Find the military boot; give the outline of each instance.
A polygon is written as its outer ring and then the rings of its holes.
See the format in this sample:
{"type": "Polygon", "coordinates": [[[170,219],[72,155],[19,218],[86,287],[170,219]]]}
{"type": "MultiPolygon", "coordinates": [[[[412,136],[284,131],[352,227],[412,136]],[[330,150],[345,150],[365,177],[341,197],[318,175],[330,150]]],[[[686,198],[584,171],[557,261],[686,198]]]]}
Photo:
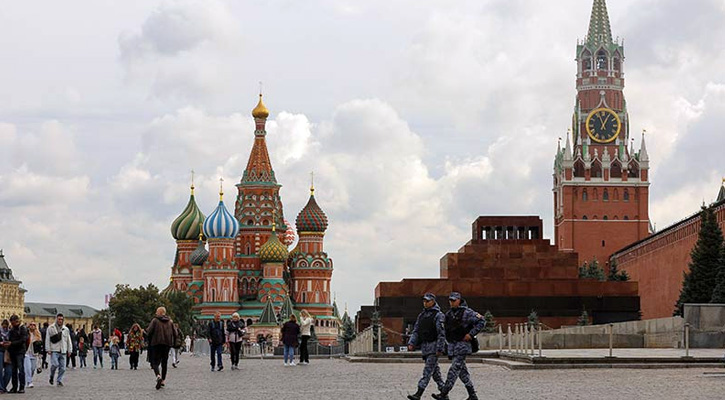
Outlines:
{"type": "Polygon", "coordinates": [[[448,394],[446,392],[442,391],[438,394],[432,394],[432,397],[437,400],[449,400],[448,394]]]}
{"type": "Polygon", "coordinates": [[[466,387],[469,397],[465,400],[479,400],[476,394],[475,389],[474,387],[466,387]]]}
{"type": "Polygon", "coordinates": [[[407,397],[408,399],[413,400],[420,400],[423,393],[424,393],[424,389],[418,388],[416,393],[414,394],[409,394],[407,397]]]}

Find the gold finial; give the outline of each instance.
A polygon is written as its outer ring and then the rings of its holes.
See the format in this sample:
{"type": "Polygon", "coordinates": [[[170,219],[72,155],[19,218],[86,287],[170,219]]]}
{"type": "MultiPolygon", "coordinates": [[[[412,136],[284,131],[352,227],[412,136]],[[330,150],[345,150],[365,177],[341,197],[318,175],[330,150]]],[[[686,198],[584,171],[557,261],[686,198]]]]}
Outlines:
{"type": "Polygon", "coordinates": [[[191,194],[194,195],[194,190],[195,189],[194,180],[195,172],[192,168],[191,173],[191,194]]]}
{"type": "Polygon", "coordinates": [[[273,219],[272,224],[272,232],[276,232],[276,223],[273,219]]]}
{"type": "Polygon", "coordinates": [[[647,132],[646,128],[645,130],[644,128],[642,131],[642,136],[645,136],[647,132]]]}
{"type": "Polygon", "coordinates": [[[314,194],[314,172],[312,172],[314,171],[310,172],[311,178],[310,195],[313,196],[314,194]]]}
{"type": "Polygon", "coordinates": [[[264,119],[268,118],[269,114],[269,112],[262,100],[263,94],[262,96],[261,89],[261,81],[260,83],[260,88],[259,101],[256,107],[253,109],[252,114],[255,119],[264,119]]]}
{"type": "MultiPolygon", "coordinates": [[[[722,180],[722,185],[725,186],[725,177],[723,177],[722,180]]],[[[1,254],[1,250],[0,252],[1,254]]]]}
{"type": "Polygon", "coordinates": [[[219,193],[220,197],[220,201],[222,201],[223,197],[223,181],[224,181],[223,177],[220,177],[219,182],[220,180],[220,189],[219,193]]]}
{"type": "Polygon", "coordinates": [[[199,224],[200,231],[199,234],[199,241],[203,241],[203,222],[200,221],[199,224]]]}

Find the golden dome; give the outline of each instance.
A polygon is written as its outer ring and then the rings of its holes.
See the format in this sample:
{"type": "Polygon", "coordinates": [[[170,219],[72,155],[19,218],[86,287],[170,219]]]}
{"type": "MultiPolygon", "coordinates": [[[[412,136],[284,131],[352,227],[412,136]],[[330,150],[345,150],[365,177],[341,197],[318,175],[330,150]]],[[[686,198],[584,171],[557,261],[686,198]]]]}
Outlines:
{"type": "Polygon", "coordinates": [[[254,118],[265,119],[269,116],[269,112],[262,100],[262,94],[260,93],[259,97],[259,101],[256,107],[253,109],[252,114],[254,118]]]}

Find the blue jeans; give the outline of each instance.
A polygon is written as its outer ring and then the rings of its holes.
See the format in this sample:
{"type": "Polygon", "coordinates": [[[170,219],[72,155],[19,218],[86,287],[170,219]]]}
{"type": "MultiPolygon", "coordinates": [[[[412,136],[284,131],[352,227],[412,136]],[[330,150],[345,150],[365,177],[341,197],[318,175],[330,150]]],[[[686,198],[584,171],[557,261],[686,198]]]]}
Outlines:
{"type": "Polygon", "coordinates": [[[66,354],[58,352],[51,352],[51,361],[50,376],[51,380],[54,377],[56,369],[58,370],[57,382],[62,382],[62,379],[65,373],[66,367],[66,354]]]}
{"type": "Polygon", "coordinates": [[[0,387],[0,392],[7,392],[7,387],[10,382],[12,375],[12,364],[8,363],[3,365],[2,366],[5,352],[4,351],[0,351],[0,366],[0,385],[3,387],[0,387]]]}
{"type": "Polygon", "coordinates": [[[222,367],[222,356],[223,344],[210,344],[210,360],[211,360],[210,364],[213,369],[215,366],[215,354],[217,360],[216,364],[218,367],[222,367]]]}
{"type": "Polygon", "coordinates": [[[285,363],[289,362],[290,363],[294,362],[295,350],[294,346],[290,346],[285,344],[284,347],[284,361],[285,363]]]}
{"type": "Polygon", "coordinates": [[[97,365],[97,360],[100,361],[100,365],[102,369],[103,367],[103,347],[95,347],[94,345],[93,349],[94,367],[97,365]]]}

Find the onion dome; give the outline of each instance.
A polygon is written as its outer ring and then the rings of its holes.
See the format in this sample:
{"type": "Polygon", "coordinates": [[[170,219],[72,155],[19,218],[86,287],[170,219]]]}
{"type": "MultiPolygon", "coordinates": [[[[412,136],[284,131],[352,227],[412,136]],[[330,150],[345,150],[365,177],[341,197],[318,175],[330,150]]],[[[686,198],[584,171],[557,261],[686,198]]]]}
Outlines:
{"type": "Polygon", "coordinates": [[[189,201],[185,209],[173,222],[171,228],[172,237],[177,240],[193,240],[198,237],[201,232],[201,224],[204,220],[205,217],[198,207],[195,201],[194,190],[194,185],[192,184],[191,189],[191,193],[189,201]]]}
{"type": "Polygon", "coordinates": [[[294,242],[295,238],[295,233],[293,228],[292,228],[290,223],[285,218],[284,222],[287,227],[287,228],[283,235],[282,236],[282,243],[288,247],[294,242]]]}
{"type": "Polygon", "coordinates": [[[256,107],[254,108],[252,112],[252,116],[257,119],[264,119],[268,118],[269,114],[269,112],[262,100],[262,94],[260,93],[259,97],[259,101],[256,107]]]}
{"type": "Polygon", "coordinates": [[[160,295],[167,298],[174,294],[182,292],[176,288],[174,284],[172,279],[170,279],[170,281],[167,287],[160,292],[160,295]]]}
{"type": "Polygon", "coordinates": [[[207,259],[209,255],[209,253],[206,249],[203,241],[200,234],[198,245],[196,249],[191,253],[189,258],[191,265],[203,265],[207,259]]]}
{"type": "Polygon", "coordinates": [[[328,220],[326,215],[316,202],[314,196],[314,187],[311,187],[311,193],[307,204],[298,215],[296,219],[297,232],[324,232],[328,226],[328,220]]]}
{"type": "Polygon", "coordinates": [[[289,254],[286,246],[280,242],[275,231],[274,224],[273,227],[273,231],[266,243],[261,246],[258,252],[259,257],[263,263],[268,262],[285,262],[287,259],[289,254]]]}
{"type": "Polygon", "coordinates": [[[225,238],[230,239],[235,238],[239,230],[239,223],[233,215],[226,208],[223,201],[223,192],[220,188],[220,200],[216,209],[204,220],[203,229],[204,236],[211,239],[225,238]]]}

